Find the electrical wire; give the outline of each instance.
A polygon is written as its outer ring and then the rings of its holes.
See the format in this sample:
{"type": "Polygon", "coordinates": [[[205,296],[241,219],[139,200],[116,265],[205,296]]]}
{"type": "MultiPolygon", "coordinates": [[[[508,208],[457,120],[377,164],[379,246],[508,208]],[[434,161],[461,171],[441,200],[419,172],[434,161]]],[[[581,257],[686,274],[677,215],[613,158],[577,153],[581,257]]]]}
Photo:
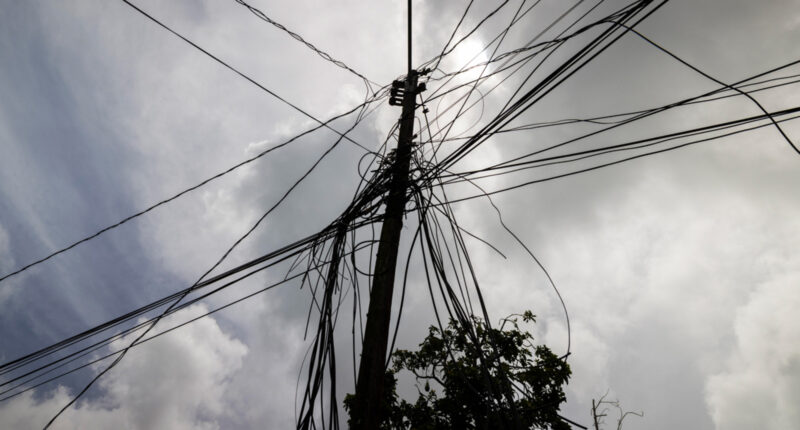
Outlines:
{"type": "Polygon", "coordinates": [[[296,40],[303,44],[324,59],[343,69],[348,71],[358,77],[364,82],[367,89],[373,93],[373,97],[376,93],[372,86],[373,84],[379,87],[382,86],[370,80],[360,73],[354,70],[349,66],[343,62],[334,58],[330,55],[304,39],[302,36],[288,29],[283,25],[272,19],[259,9],[242,0],[233,0],[237,3],[243,6],[260,19],[283,31],[296,40]]]}

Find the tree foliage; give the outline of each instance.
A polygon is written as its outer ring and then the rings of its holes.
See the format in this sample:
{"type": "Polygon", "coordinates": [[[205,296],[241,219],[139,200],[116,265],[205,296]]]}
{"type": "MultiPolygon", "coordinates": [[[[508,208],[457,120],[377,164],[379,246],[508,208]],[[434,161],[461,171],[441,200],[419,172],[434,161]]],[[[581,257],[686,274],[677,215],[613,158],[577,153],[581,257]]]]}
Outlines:
{"type": "MultiPolygon", "coordinates": [[[[570,373],[569,365],[545,346],[533,344],[533,337],[518,327],[518,316],[526,322],[533,322],[536,317],[529,311],[523,314],[504,319],[499,328],[488,327],[481,319],[473,317],[470,325],[453,321],[443,330],[433,326],[417,351],[399,350],[392,355],[392,366],[387,372],[387,388],[383,429],[424,430],[453,429],[569,429],[568,425],[559,418],[558,411],[565,398],[562,386],[567,383],[570,373]],[[417,380],[418,398],[412,403],[398,397],[396,390],[396,374],[402,371],[410,371],[417,380]]],[[[349,411],[352,404],[352,395],[345,398],[345,406],[349,411]]]]}

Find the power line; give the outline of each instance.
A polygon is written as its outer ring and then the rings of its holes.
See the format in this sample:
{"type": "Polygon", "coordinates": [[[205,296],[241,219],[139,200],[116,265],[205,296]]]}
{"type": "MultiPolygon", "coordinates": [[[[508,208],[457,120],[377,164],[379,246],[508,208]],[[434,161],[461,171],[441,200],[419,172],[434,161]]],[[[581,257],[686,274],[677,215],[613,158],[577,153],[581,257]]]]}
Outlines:
{"type": "MultiPolygon", "coordinates": [[[[500,113],[473,138],[469,140],[447,156],[439,163],[439,167],[428,173],[429,178],[433,176],[452,165],[485,141],[494,131],[502,128],[536,103],[564,82],[610,46],[625,34],[616,35],[610,42],[602,45],[605,40],[611,38],[619,27],[614,24],[607,29],[559,66],[519,99],[500,113]]],[[[650,1],[643,0],[626,7],[606,18],[609,23],[618,21],[626,22],[632,19],[649,5],[650,1]]],[[[637,24],[649,16],[659,8],[665,4],[667,0],[664,0],[637,21],[637,24]]]]}
{"type": "MultiPolygon", "coordinates": [[[[451,203],[461,202],[496,194],[528,186],[589,172],[612,166],[626,162],[683,148],[689,146],[739,134],[745,132],[767,127],[771,127],[774,125],[770,123],[750,127],[745,129],[735,131],[716,136],[696,140],[677,145],[672,147],[656,150],[582,169],[561,174],[558,174],[540,179],[532,180],[488,192],[453,200],[451,203]]],[[[797,119],[800,119],[800,115],[778,121],[778,123],[797,119]]],[[[768,115],[759,115],[760,120],[768,119],[768,115]]],[[[791,109],[794,112],[800,112],[800,107],[791,109]]],[[[778,116],[779,112],[772,112],[771,116],[778,116]]],[[[451,181],[448,183],[455,183],[455,181],[451,181]]]]}
{"type": "MultiPolygon", "coordinates": [[[[507,133],[533,130],[552,127],[556,127],[581,123],[588,123],[600,125],[609,125],[618,124],[624,121],[625,117],[629,117],[654,112],[660,108],[650,108],[641,110],[612,114],[582,118],[569,118],[540,122],[535,122],[495,131],[493,134],[502,134],[507,133]]],[[[743,95],[737,92],[732,94],[727,94],[715,97],[707,96],[701,99],[696,99],[681,103],[678,107],[704,103],[708,103],[733,97],[739,97],[743,95]]],[[[746,92],[751,94],[800,83],[800,79],[796,79],[785,82],[778,83],[750,90],[746,92]]],[[[738,89],[746,88],[782,80],[792,79],[800,77],[800,75],[792,75],[769,79],[752,83],[737,86],[738,89]]],[[[465,136],[463,137],[450,137],[446,139],[435,139],[429,141],[437,143],[462,140],[468,140],[474,136],[465,136]]],[[[721,94],[725,92],[732,92],[727,88],[721,88],[714,94],[721,94]]]]}
{"type": "Polygon", "coordinates": [[[189,293],[195,290],[197,285],[223,262],[238,245],[244,241],[249,235],[253,233],[263,220],[282,204],[301,182],[305,180],[317,167],[338,145],[346,136],[351,131],[358,125],[363,118],[359,116],[352,126],[333,143],[313,164],[281,197],[278,201],[271,206],[256,222],[249,230],[230,246],[216,262],[188,289],[184,292],[173,302],[157,317],[153,321],[111,364],[99,373],[74,397],[57,413],[51,419],[45,427],[46,430],[57,418],[80,398],[84,394],[91,388],[93,384],[106,374],[109,370],[116,366],[126,355],[129,349],[137,343],[153,329],[165,315],[181,302],[189,293]]]}
{"type": "MultiPolygon", "coordinates": [[[[508,75],[486,92],[482,93],[480,98],[474,102],[465,111],[469,110],[479,102],[483,102],[484,98],[517,73],[530,61],[540,53],[554,47],[556,49],[568,40],[596,26],[605,23],[605,18],[590,24],[567,36],[562,36],[565,34],[604,2],[604,0],[600,0],[563,30],[554,39],[533,45],[539,38],[584,1],[580,0],[552,22],[529,41],[524,48],[517,49],[500,55],[487,61],[471,67],[466,66],[478,56],[476,55],[457,72],[449,73],[444,76],[449,76],[448,80],[431,93],[432,97],[428,97],[428,102],[433,98],[439,98],[465,85],[478,84],[483,80],[517,66],[508,75]],[[482,77],[445,91],[437,96],[436,93],[441,89],[458,74],[475,67],[486,66],[500,57],[508,58],[497,70],[482,77]],[[529,48],[542,46],[541,49],[510,65],[506,66],[517,54],[529,48]]],[[[517,23],[522,17],[533,9],[538,3],[537,1],[508,26],[507,29],[517,23]]],[[[457,100],[441,113],[437,111],[437,117],[433,119],[438,122],[438,116],[448,111],[467,95],[457,100]]],[[[506,29],[493,39],[481,52],[485,50],[502,36],[506,29]]],[[[534,68],[534,72],[546,61],[550,53],[534,68]]],[[[429,141],[433,143],[433,138],[441,133],[441,128],[435,135],[431,135],[429,141]]],[[[459,118],[457,114],[449,124],[455,123],[459,118]]],[[[440,145],[437,145],[434,153],[438,151],[440,145]]]]}
{"type": "MultiPolygon", "coordinates": [[[[1,392],[0,396],[5,395],[25,385],[96,351],[111,343],[150,324],[156,318],[152,318],[136,325],[117,333],[65,357],[52,361],[33,370],[1,384],[3,386],[50,367],[52,368],[1,392]]],[[[174,314],[252,276],[289,259],[293,256],[307,251],[310,246],[309,239],[298,242],[306,245],[265,265],[257,268],[213,290],[173,308],[166,315],[174,314]]],[[[148,341],[202,318],[212,314],[278,286],[301,277],[311,269],[307,269],[306,271],[287,276],[283,279],[259,290],[214,309],[198,317],[162,331],[131,346],[134,348],[148,341]]],[[[123,352],[124,348],[93,360],[12,394],[0,398],[0,402],[7,400],[91,365],[123,352]]],[[[243,271],[243,267],[231,270],[231,275],[243,271]]],[[[253,267],[254,262],[249,262],[246,267],[253,267]]],[[[278,251],[272,253],[272,256],[279,255],[278,251]]],[[[357,229],[367,224],[356,225],[357,229]]],[[[317,234],[322,235],[328,234],[324,231],[317,234]]],[[[359,250],[356,249],[347,254],[351,254],[359,250]]],[[[257,260],[263,260],[263,257],[257,260]]]]}
{"type": "Polygon", "coordinates": [[[328,125],[328,122],[323,122],[299,107],[285,99],[247,75],[198,45],[130,2],[129,0],[120,0],[124,3],[155,23],[193,47],[254,85],[260,89],[314,121],[363,149],[369,151],[367,148],[328,125]]]}
{"type": "MultiPolygon", "coordinates": [[[[779,122],[795,119],[799,117],[777,120],[775,118],[800,112],[800,108],[771,113],[762,108],[764,115],[583,151],[532,160],[519,161],[553,148],[551,147],[476,171],[450,173],[448,169],[496,133],[531,129],[520,127],[504,128],[548,93],[571,77],[578,70],[619,39],[620,35],[604,45],[616,33],[607,30],[532,89],[515,100],[539,65],[518,88],[499,114],[484,129],[469,138],[440,162],[436,156],[436,150],[431,157],[431,163],[421,159],[413,159],[417,164],[416,176],[411,185],[410,194],[417,206],[404,212],[416,212],[420,222],[408,253],[405,276],[404,276],[403,297],[408,273],[409,262],[416,245],[422,254],[425,273],[436,317],[441,329],[442,324],[434,295],[434,280],[448,315],[465,327],[471,327],[471,318],[475,314],[471,294],[476,294],[484,316],[489,324],[488,312],[483,301],[480,287],[462,234],[470,234],[458,224],[451,204],[479,197],[487,197],[497,211],[500,223],[525,249],[544,272],[561,301],[567,321],[567,356],[571,345],[569,316],[561,294],[544,266],[525,244],[503,222],[501,212],[492,202],[490,195],[529,185],[585,172],[766,126],[761,125],[723,135],[706,138],[575,171],[487,192],[474,183],[475,180],[497,175],[507,175],[524,169],[532,169],[560,163],[570,163],[619,151],[638,150],[680,138],[686,138],[729,129],[769,118],[780,131],[779,122]],[[483,192],[479,195],[450,201],[446,193],[446,185],[470,182],[483,192]],[[475,176],[485,172],[486,176],[475,176]]],[[[358,170],[362,179],[348,207],[337,219],[317,234],[310,236],[295,246],[280,248],[280,253],[269,253],[282,262],[295,258],[287,272],[286,278],[306,261],[305,271],[292,275],[291,279],[302,278],[301,287],[308,285],[312,295],[307,325],[311,325],[311,314],[315,308],[319,314],[316,335],[309,351],[308,379],[299,424],[311,428],[314,427],[314,404],[318,398],[321,414],[324,416],[325,401],[321,395],[327,380],[329,393],[328,421],[333,428],[338,428],[338,412],[336,408],[336,374],[333,336],[340,309],[348,290],[342,287],[348,281],[348,288],[353,288],[353,339],[355,345],[356,314],[360,317],[358,279],[359,275],[365,276],[369,282],[376,273],[359,270],[355,257],[357,249],[370,249],[370,259],[375,240],[373,231],[372,241],[357,242],[356,232],[361,227],[372,226],[383,218],[377,214],[389,184],[390,157],[386,155],[386,141],[380,150],[364,154],[364,157],[372,156],[368,169],[377,161],[382,161],[371,176],[358,170]]],[[[108,367],[90,382],[71,404],[89,389],[90,385],[121,360],[127,351],[165,332],[144,338],[162,317],[168,316],[246,277],[277,264],[277,262],[266,263],[264,256],[249,263],[248,269],[265,262],[266,265],[257,269],[191,301],[181,303],[188,294],[210,284],[210,280],[219,281],[221,274],[208,280],[203,280],[224,261],[231,251],[258,227],[260,223],[311,173],[323,159],[344,139],[347,139],[347,134],[361,122],[365,109],[373,100],[368,100],[356,109],[362,108],[354,125],[346,132],[324,153],[317,160],[311,168],[249,230],[233,244],[217,262],[194,285],[59,343],[0,366],[0,370],[8,366],[8,373],[169,303],[169,308],[158,316],[128,329],[123,333],[131,333],[147,325],[147,330],[125,348],[83,365],[59,376],[73,372],[93,363],[117,355],[119,356],[111,366],[108,367]]],[[[266,154],[265,152],[33,264],[38,264],[266,154]]],[[[653,2],[638,1],[594,25],[606,23],[627,28],[626,32],[635,30],[623,23],[632,18],[653,2]]],[[[627,114],[598,117],[597,120],[636,115],[613,123],[618,127],[671,108],[680,104],[627,114]]],[[[436,142],[425,114],[430,144],[439,143],[455,139],[446,136],[463,113],[476,104],[465,109],[468,94],[455,118],[439,129],[436,135],[446,128],[443,137],[436,142]]],[[[545,42],[547,47],[522,59],[522,65],[512,72],[509,77],[521,69],[528,61],[547,49],[560,47],[559,43],[545,42]]],[[[471,7],[471,2],[437,59],[438,65],[471,7]]],[[[67,357],[82,357],[108,343],[96,343],[67,357]]],[[[484,73],[490,65],[505,54],[496,55],[503,41],[502,37],[493,52],[489,61],[483,63],[484,73]]],[[[154,21],[240,75],[228,65],[157,21],[154,21]]],[[[759,104],[737,84],[729,85],[716,81],[725,86],[725,91],[733,91],[749,97],[759,104]]],[[[324,53],[280,25],[278,26],[325,58],[324,53]]],[[[471,86],[470,93],[489,77],[482,72],[479,78],[467,84],[471,86]]],[[[65,360],[62,358],[22,376],[25,377],[65,360]]],[[[502,390],[493,393],[493,401],[500,402],[505,394],[502,390]]],[[[517,19],[517,14],[502,33],[503,38],[517,19]]],[[[394,335],[397,336],[401,316],[398,315],[394,335]]],[[[30,267],[31,265],[5,276],[0,281],[30,267]]],[[[240,0],[235,1],[252,10],[253,8],[240,0]]],[[[300,136],[324,126],[332,120],[302,134],[300,136]]],[[[577,138],[557,145],[555,147],[575,142],[577,138]]],[[[223,308],[252,296],[250,295],[226,305],[223,308]]],[[[562,125],[569,122],[551,122],[550,125],[562,125]]],[[[508,51],[514,55],[524,52],[521,50],[508,51]]],[[[248,78],[241,75],[271,94],[275,95],[248,78]]],[[[134,8],[141,11],[126,0],[122,1],[134,8]]],[[[409,46],[409,67],[411,65],[411,51],[409,46]]],[[[683,104],[699,103],[699,99],[683,104]]],[[[510,53],[507,57],[509,62],[514,57],[510,53]]],[[[271,285],[253,295],[271,288],[271,285]]],[[[268,18],[267,23],[277,25],[268,18]]],[[[325,59],[337,63],[329,56],[325,59]]],[[[290,142],[271,148],[267,152],[290,142]]],[[[517,12],[519,15],[525,0],[517,12]]],[[[440,86],[443,89],[449,80],[440,86]]],[[[219,308],[202,316],[218,311],[219,308]]],[[[790,143],[797,152],[797,149],[791,141],[790,143]]],[[[353,356],[357,355],[353,346],[353,356]]],[[[184,325],[197,319],[185,322],[184,325]]],[[[409,34],[411,33],[409,20],[409,34]]]]}
{"type": "Polygon", "coordinates": [[[699,69],[657,43],[653,41],[634,29],[628,29],[653,46],[704,77],[733,91],[738,92],[752,101],[764,114],[768,116],[770,120],[785,140],[796,153],[800,156],[800,150],[786,134],[780,126],[763,106],[753,97],[749,93],[725,83],[713,77],[699,69]]]}
{"type": "Polygon", "coordinates": [[[264,12],[242,0],[233,0],[245,7],[252,13],[260,19],[283,31],[316,53],[325,60],[330,62],[341,68],[346,70],[363,80],[367,88],[375,95],[375,92],[370,84],[374,84],[380,88],[380,85],[370,80],[360,73],[354,70],[349,66],[343,62],[334,58],[330,55],[304,39],[303,37],[287,28],[281,24],[269,17],[264,12]]]}
{"type": "MultiPolygon", "coordinates": [[[[374,203],[369,203],[380,197],[385,187],[384,180],[380,179],[386,174],[378,172],[377,176],[370,180],[369,185],[363,189],[354,200],[354,202],[343,217],[348,220],[348,225],[345,231],[350,231],[378,221],[371,215],[374,211],[374,203]],[[364,215],[370,217],[360,222],[355,222],[355,219],[364,215]]],[[[245,237],[254,230],[258,223],[224,254],[215,266],[210,269],[191,287],[171,296],[165,300],[161,300],[158,305],[173,300],[173,304],[165,311],[155,318],[147,322],[148,330],[152,329],[159,319],[184,307],[189,304],[185,303],[180,306],[177,305],[183,297],[193,290],[196,290],[214,281],[220,280],[222,275],[227,275],[265,261],[269,257],[263,257],[238,268],[234,271],[227,272],[204,281],[201,280],[222,261],[230,250],[236,246],[245,237]]],[[[340,221],[336,221],[320,233],[309,238],[291,247],[282,249],[270,254],[271,257],[279,255],[290,249],[297,249],[297,246],[303,245],[306,250],[311,249],[313,255],[313,249],[317,247],[322,241],[327,240],[332,237],[330,235],[341,231],[340,221]]],[[[61,347],[70,346],[63,343],[59,343],[50,348],[46,348],[36,353],[23,357],[23,359],[32,359],[39,358],[53,352],[61,347]]],[[[87,391],[90,385],[100,377],[109,369],[119,362],[127,350],[122,351],[112,365],[107,368],[87,385],[78,397],[87,391]]],[[[340,138],[336,142],[326,153],[322,155],[306,174],[297,181],[295,185],[302,181],[319,163],[342,139],[340,138]]],[[[104,329],[110,325],[114,325],[114,321],[112,324],[105,324],[98,327],[98,330],[90,330],[84,333],[84,338],[88,338],[92,334],[96,333],[104,329]]],[[[197,299],[201,299],[241,280],[237,279],[197,299]]],[[[294,188],[293,186],[286,193],[282,199],[278,201],[268,213],[283,201],[294,188]]],[[[133,347],[146,335],[147,331],[144,332],[128,348],[133,347]]],[[[354,128],[365,117],[359,114],[359,117],[348,132],[354,128]]],[[[284,256],[282,260],[289,258],[293,255],[297,255],[296,251],[294,254],[284,256]]],[[[90,348],[96,346],[101,347],[106,343],[91,345],[90,348]]],[[[20,363],[19,359],[9,364],[20,363]]],[[[142,312],[133,312],[129,315],[139,314],[142,312]]],[[[375,159],[379,157],[379,154],[374,154],[375,159]]],[[[254,273],[263,269],[263,268],[252,271],[254,273]]],[[[39,368],[49,367],[48,365],[39,368]]],[[[153,307],[147,307],[148,310],[153,307]]],[[[253,273],[245,275],[249,276],[253,273]]],[[[190,304],[197,300],[193,300],[190,304]]],[[[72,402],[78,398],[76,397],[72,402]]]]}
{"type": "Polygon", "coordinates": [[[595,148],[522,162],[499,164],[468,172],[444,174],[439,177],[447,177],[467,175],[503,169],[509,169],[522,166],[538,167],[557,160],[567,160],[586,155],[596,156],[620,149],[638,149],[649,143],[655,142],[659,143],[666,142],[680,138],[698,135],[704,133],[718,131],[771,118],[785,116],[800,112],[800,107],[796,107],[774,112],[753,116],[738,119],[666,134],[639,139],[633,141],[595,148]]]}
{"type": "MultiPolygon", "coordinates": [[[[703,93],[699,95],[687,98],[656,108],[643,111],[632,112],[635,116],[613,124],[608,127],[579,136],[535,151],[503,161],[491,167],[498,167],[514,163],[524,159],[528,158],[583,140],[634,122],[669,110],[677,107],[697,102],[707,97],[713,96],[729,89],[725,86],[703,93]]],[[[800,60],[795,60],[759,73],[755,75],[745,78],[730,85],[732,87],[737,87],[743,84],[769,75],[774,73],[800,64],[800,60]]],[[[482,137],[475,135],[476,138],[482,137]]]]}
{"type": "Polygon", "coordinates": [[[116,228],[157,208],[179,198],[188,193],[204,186],[213,181],[261,158],[275,150],[282,148],[302,137],[322,128],[324,125],[351,114],[376,101],[378,99],[372,99],[353,108],[348,111],[330,118],[323,124],[316,126],[290,138],[282,143],[269,148],[256,155],[226,169],[200,182],[146,208],[140,211],[128,216],[117,222],[107,226],[71,244],[17,269],[0,277],[0,282],[19,274],[37,265],[45,262],[58,255],[68,251],[105,233],[116,228]]]}

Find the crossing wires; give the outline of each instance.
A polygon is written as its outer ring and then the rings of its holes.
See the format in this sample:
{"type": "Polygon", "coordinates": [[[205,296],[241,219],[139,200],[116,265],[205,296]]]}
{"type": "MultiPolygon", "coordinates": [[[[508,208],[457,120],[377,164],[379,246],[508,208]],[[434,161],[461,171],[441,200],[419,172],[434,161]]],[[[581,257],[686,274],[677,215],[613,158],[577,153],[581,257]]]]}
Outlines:
{"type": "MultiPolygon", "coordinates": [[[[516,44],[513,32],[531,23],[540,1],[521,0],[518,4],[505,0],[475,18],[472,0],[466,6],[438,55],[414,67],[409,38],[407,76],[430,67],[430,73],[424,79],[430,88],[412,100],[422,113],[412,118],[416,125],[409,140],[409,172],[401,211],[411,238],[403,250],[402,283],[388,354],[395,346],[408,293],[425,289],[437,324],[442,330],[451,320],[463,328],[471,342],[481,342],[475,331],[476,316],[491,326],[491,314],[472,240],[505,259],[504,248],[468,229],[460,218],[457,203],[472,201],[486,202],[502,228],[542,272],[565,314],[566,346],[561,359],[569,358],[573,342],[567,304],[557,284],[558,276],[508,224],[494,195],[609,167],[770,127],[776,129],[796,152],[800,152],[782,126],[800,118],[800,105],[768,111],[755,95],[800,84],[796,60],[730,84],[717,79],[645,35],[638,27],[668,2],[640,0],[607,10],[602,0],[589,4],[582,0],[565,5],[553,18],[516,44]],[[581,78],[594,61],[625,38],[637,38],[717,85],[713,90],[647,108],[549,120],[531,116],[547,97],[581,78]],[[736,97],[749,100],[761,113],[748,115],[624,139],[621,132],[650,118],[689,108],[704,107],[736,97]],[[524,140],[519,153],[499,151],[499,160],[486,161],[474,156],[483,147],[500,146],[505,136],[531,136],[538,130],[554,130],[585,125],[589,131],[563,139],[524,140]],[[451,68],[455,49],[471,40],[481,40],[483,49],[469,61],[451,68]],[[482,114],[460,133],[456,131],[477,108],[482,114]],[[487,24],[506,19],[490,31],[487,24]],[[455,101],[444,103],[447,97],[461,94],[455,101]]],[[[247,2],[234,0],[255,16],[282,31],[325,60],[361,79],[369,92],[362,103],[325,121],[317,118],[126,0],[122,2],[192,47],[311,120],[318,125],[28,265],[0,277],[1,281],[68,251],[325,127],[337,135],[271,206],[262,209],[261,216],[196,281],[126,313],[0,365],[0,402],[110,359],[114,361],[93,377],[62,411],[69,407],[132,349],[199,319],[281,286],[309,296],[305,316],[308,350],[298,385],[296,419],[298,428],[340,428],[339,396],[345,386],[337,376],[344,355],[336,348],[344,324],[348,324],[354,385],[364,336],[364,302],[381,274],[375,271],[376,229],[386,226],[389,196],[395,180],[398,151],[392,151],[390,142],[406,140],[396,123],[380,145],[366,145],[350,135],[386,97],[390,87],[375,83],[247,2]],[[345,140],[363,149],[358,165],[360,181],[338,216],[321,229],[217,275],[213,275],[230,253],[251,236],[345,140]],[[243,293],[195,319],[174,324],[174,319],[191,306],[219,296],[221,291],[234,292],[246,280],[267,273],[271,280],[255,292],[243,293]],[[349,121],[345,132],[334,127],[334,121],[349,121]]],[[[491,389],[491,404],[501,407],[521,395],[500,375],[492,374],[491,364],[501,360],[487,351],[478,364],[491,389]]],[[[411,38],[412,20],[408,20],[407,35],[411,38]]]]}

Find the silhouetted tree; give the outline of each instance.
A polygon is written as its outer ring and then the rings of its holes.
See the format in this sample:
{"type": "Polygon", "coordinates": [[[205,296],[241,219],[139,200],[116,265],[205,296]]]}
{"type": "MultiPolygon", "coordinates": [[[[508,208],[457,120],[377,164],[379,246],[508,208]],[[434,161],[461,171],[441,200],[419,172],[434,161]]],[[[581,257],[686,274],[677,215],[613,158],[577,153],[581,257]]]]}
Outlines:
{"type": "MultiPolygon", "coordinates": [[[[565,398],[562,386],[567,383],[571,372],[567,363],[554,354],[545,346],[533,344],[533,336],[519,329],[517,316],[526,322],[535,322],[535,316],[529,312],[504,319],[499,328],[490,328],[481,319],[472,317],[470,325],[451,321],[443,331],[433,326],[417,351],[399,350],[392,355],[392,367],[387,372],[387,392],[385,397],[383,429],[423,430],[458,429],[569,429],[569,425],[560,419],[558,411],[565,398]],[[418,396],[414,404],[398,397],[396,391],[396,373],[402,370],[410,371],[417,379],[418,396]]],[[[345,397],[345,408],[352,414],[353,395],[345,397]]]]}

